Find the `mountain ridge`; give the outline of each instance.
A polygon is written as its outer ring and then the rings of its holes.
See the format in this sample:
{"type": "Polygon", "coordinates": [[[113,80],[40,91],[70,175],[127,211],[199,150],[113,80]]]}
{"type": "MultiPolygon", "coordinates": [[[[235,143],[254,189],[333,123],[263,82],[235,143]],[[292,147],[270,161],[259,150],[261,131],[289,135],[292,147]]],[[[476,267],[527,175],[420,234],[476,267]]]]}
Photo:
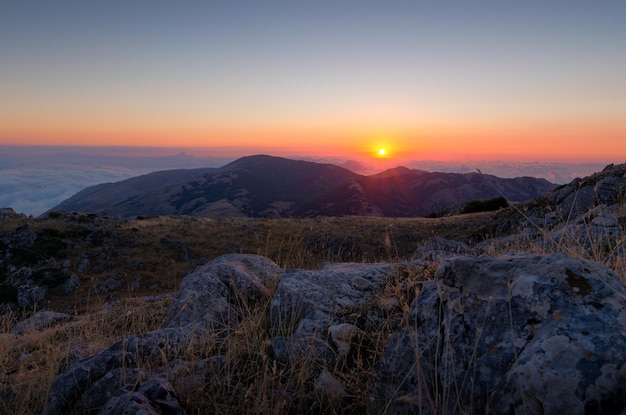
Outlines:
{"type": "Polygon", "coordinates": [[[84,189],[54,207],[49,211],[77,211],[124,217],[159,215],[187,215],[201,217],[234,216],[265,217],[306,217],[343,215],[417,217],[456,207],[472,200],[487,199],[503,195],[512,201],[524,201],[538,196],[557,186],[544,179],[525,177],[506,179],[479,173],[442,173],[421,171],[399,166],[374,175],[365,176],[334,164],[297,160],[267,155],[254,155],[240,158],[221,167],[213,168],[166,170],[135,177],[118,182],[101,184],[84,189]]]}

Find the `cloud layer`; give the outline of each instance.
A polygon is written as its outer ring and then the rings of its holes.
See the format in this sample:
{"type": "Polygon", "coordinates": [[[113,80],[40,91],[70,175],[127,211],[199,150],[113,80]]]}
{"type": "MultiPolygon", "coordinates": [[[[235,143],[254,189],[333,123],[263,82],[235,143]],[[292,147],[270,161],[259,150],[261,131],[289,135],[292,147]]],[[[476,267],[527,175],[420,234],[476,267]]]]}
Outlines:
{"type": "MultiPolygon", "coordinates": [[[[106,182],[114,182],[154,171],[182,168],[218,167],[232,161],[235,157],[213,156],[196,157],[181,153],[166,155],[153,149],[132,150],[105,148],[95,149],[73,148],[15,147],[0,147],[0,207],[11,207],[19,212],[35,216],[40,215],[84,188],[106,182]]],[[[454,163],[431,161],[410,161],[404,163],[406,167],[430,171],[465,173],[478,171],[502,177],[514,177],[525,176],[545,178],[550,181],[559,184],[568,182],[575,178],[588,175],[603,168],[603,164],[538,163],[516,163],[492,161],[486,162],[454,163]]],[[[369,174],[377,172],[370,166],[341,159],[324,160],[307,158],[308,160],[330,162],[350,168],[362,174],[369,174]]]]}

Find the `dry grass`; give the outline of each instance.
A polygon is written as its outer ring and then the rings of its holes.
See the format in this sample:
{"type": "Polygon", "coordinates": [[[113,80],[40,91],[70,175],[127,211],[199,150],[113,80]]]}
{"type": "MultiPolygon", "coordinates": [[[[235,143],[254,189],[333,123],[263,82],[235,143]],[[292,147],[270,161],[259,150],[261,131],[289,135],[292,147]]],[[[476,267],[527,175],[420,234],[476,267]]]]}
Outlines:
{"type": "Polygon", "coordinates": [[[77,358],[85,358],[102,350],[125,336],[146,332],[161,327],[167,315],[169,300],[165,298],[159,301],[148,302],[138,299],[126,299],[110,305],[98,311],[81,316],[75,321],[33,333],[17,336],[7,334],[13,326],[17,318],[11,314],[3,315],[0,326],[5,334],[0,337],[0,389],[14,396],[14,399],[0,399],[0,414],[15,414],[41,413],[44,405],[48,390],[55,378],[77,358]]]}
{"type": "MultiPolygon", "coordinates": [[[[69,218],[38,220],[0,221],[0,233],[7,234],[25,222],[37,233],[46,232],[68,243],[57,254],[57,262],[70,261],[70,272],[80,276],[80,286],[71,296],[63,296],[52,290],[49,302],[41,307],[75,314],[79,320],[39,332],[18,337],[8,334],[15,323],[31,315],[25,312],[4,314],[0,319],[0,384],[0,392],[12,399],[0,399],[0,414],[41,413],[50,384],[71,361],[71,356],[85,356],[103,349],[125,336],[161,328],[167,313],[168,299],[147,302],[136,297],[176,291],[184,275],[206,261],[223,254],[234,252],[262,254],[285,268],[312,269],[327,261],[388,262],[398,263],[409,259],[417,246],[431,236],[475,242],[492,236],[495,228],[494,213],[481,213],[450,218],[428,219],[404,219],[349,217],[306,219],[233,219],[209,220],[186,217],[162,217],[128,221],[75,215],[69,218]],[[124,287],[116,293],[96,292],[93,282],[106,277],[113,272],[124,287]],[[88,272],[78,273],[80,258],[89,258],[90,266],[88,272]],[[108,306],[111,294],[122,298],[108,306]]],[[[392,331],[405,324],[410,301],[419,293],[420,281],[431,279],[438,264],[433,264],[418,272],[396,267],[378,301],[394,297],[400,305],[373,330],[363,335],[347,358],[338,358],[335,365],[323,368],[343,384],[347,397],[340,399],[314,392],[316,379],[322,369],[317,362],[303,360],[287,366],[278,362],[269,354],[269,299],[248,309],[248,317],[224,343],[207,342],[203,347],[180,351],[180,359],[194,361],[221,354],[226,362],[211,380],[193,387],[173,377],[173,385],[185,399],[181,402],[189,413],[365,413],[369,401],[365,385],[374,363],[386,348],[392,331]]],[[[626,279],[626,260],[623,255],[607,260],[618,248],[590,234],[586,243],[538,243],[519,237],[508,245],[494,246],[490,253],[496,255],[512,251],[547,253],[562,252],[607,264],[622,280],[626,279]]],[[[364,308],[351,311],[357,321],[368,311],[364,308]]]]}
{"type": "MultiPolygon", "coordinates": [[[[451,239],[474,240],[489,236],[493,214],[485,213],[453,218],[426,219],[422,218],[410,219],[355,217],[284,219],[259,219],[239,218],[214,220],[188,217],[158,217],[129,221],[75,214],[59,218],[37,220],[27,219],[0,221],[1,233],[8,234],[24,222],[39,235],[38,246],[31,251],[30,264],[52,257],[56,258],[56,269],[65,261],[69,261],[69,273],[79,276],[80,284],[71,296],[63,295],[60,289],[52,289],[44,308],[81,314],[89,311],[94,304],[108,302],[111,293],[95,289],[99,280],[103,281],[114,275],[122,286],[115,294],[123,297],[153,295],[177,290],[182,278],[198,266],[220,255],[231,253],[254,253],[268,257],[284,268],[316,269],[324,262],[350,261],[357,262],[399,261],[409,259],[418,244],[435,235],[451,239]],[[89,265],[86,269],[80,269],[81,261],[87,260],[89,265]]],[[[3,271],[0,266],[0,283],[3,271]]],[[[47,267],[39,264],[40,270],[47,267]]]]}

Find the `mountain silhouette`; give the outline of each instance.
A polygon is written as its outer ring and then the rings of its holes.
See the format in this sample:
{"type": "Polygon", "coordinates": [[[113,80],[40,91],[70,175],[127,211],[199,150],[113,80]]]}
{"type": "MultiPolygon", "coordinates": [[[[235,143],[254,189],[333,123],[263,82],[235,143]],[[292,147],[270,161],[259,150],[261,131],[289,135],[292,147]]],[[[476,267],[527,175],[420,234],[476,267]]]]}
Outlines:
{"type": "Polygon", "coordinates": [[[251,217],[301,217],[353,215],[404,217],[418,217],[453,208],[473,200],[480,200],[503,196],[512,201],[524,201],[541,195],[556,186],[546,180],[527,177],[508,179],[477,173],[463,174],[430,172],[398,167],[370,176],[361,175],[337,165],[303,161],[265,155],[242,157],[220,168],[204,168],[160,171],[113,183],[106,183],[86,188],[54,207],[51,211],[76,211],[123,217],[159,215],[188,215],[202,217],[244,216],[251,217]]]}

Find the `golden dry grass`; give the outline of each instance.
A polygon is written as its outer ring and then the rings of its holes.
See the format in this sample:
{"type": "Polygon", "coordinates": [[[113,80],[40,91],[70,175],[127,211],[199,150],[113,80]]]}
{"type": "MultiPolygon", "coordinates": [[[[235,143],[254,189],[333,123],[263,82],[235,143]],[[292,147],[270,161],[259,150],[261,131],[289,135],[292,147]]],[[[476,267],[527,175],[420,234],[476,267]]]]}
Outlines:
{"type": "Polygon", "coordinates": [[[26,414],[42,412],[48,390],[54,379],[78,357],[84,358],[99,352],[125,336],[141,333],[159,328],[164,324],[170,300],[166,298],[159,301],[149,302],[138,299],[125,299],[97,311],[80,316],[76,321],[49,328],[42,331],[16,336],[8,334],[9,330],[19,318],[11,314],[4,315],[0,321],[4,333],[0,339],[0,387],[16,396],[12,399],[0,399],[0,414],[26,414]]]}

